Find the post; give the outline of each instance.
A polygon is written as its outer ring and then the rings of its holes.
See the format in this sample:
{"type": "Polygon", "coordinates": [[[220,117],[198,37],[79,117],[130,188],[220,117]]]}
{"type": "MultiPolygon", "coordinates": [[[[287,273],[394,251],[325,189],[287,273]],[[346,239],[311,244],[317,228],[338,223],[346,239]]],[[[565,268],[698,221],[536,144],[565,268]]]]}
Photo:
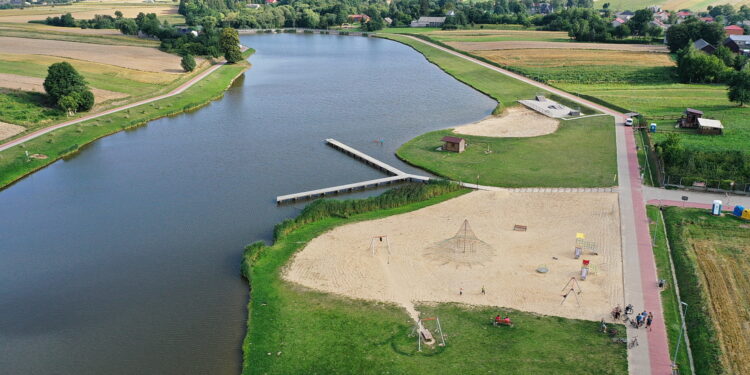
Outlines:
{"type": "Polygon", "coordinates": [[[675,350],[672,363],[673,367],[676,365],[676,360],[677,354],[679,351],[680,344],[682,340],[682,336],[685,330],[686,329],[685,324],[684,312],[685,311],[687,310],[688,304],[684,302],[681,302],[681,305],[686,305],[685,306],[685,310],[683,311],[682,306],[681,306],[680,307],[680,313],[682,321],[682,323],[680,333],[677,344],[675,350]]]}

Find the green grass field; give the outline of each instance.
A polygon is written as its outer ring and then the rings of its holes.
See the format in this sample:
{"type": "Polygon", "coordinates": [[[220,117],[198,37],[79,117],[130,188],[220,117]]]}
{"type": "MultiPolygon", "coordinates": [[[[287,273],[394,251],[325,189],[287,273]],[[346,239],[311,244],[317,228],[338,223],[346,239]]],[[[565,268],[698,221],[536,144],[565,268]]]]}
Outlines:
{"type": "Polygon", "coordinates": [[[17,37],[37,39],[57,40],[73,42],[77,42],[97,44],[134,46],[147,47],[158,47],[160,42],[148,39],[143,39],[122,35],[95,35],[79,34],[68,32],[51,30],[47,28],[42,29],[39,24],[24,24],[0,22],[0,36],[11,37],[17,37]]]}
{"type": "Polygon", "coordinates": [[[437,151],[442,144],[441,137],[454,134],[450,129],[426,133],[404,144],[397,152],[398,156],[412,164],[447,178],[475,184],[479,174],[479,184],[508,187],[595,187],[616,185],[615,137],[612,118],[608,115],[561,122],[560,128],[554,133],[542,136],[526,138],[498,138],[461,135],[469,145],[466,151],[461,154],[437,151]],[[485,153],[489,145],[492,153],[485,153]]]}
{"type": "MultiPolygon", "coordinates": [[[[435,151],[443,135],[452,134],[450,130],[431,132],[409,141],[398,150],[398,156],[410,163],[442,176],[474,183],[478,174],[480,184],[513,187],[527,186],[548,187],[588,187],[616,185],[615,140],[613,122],[610,116],[602,116],[570,121],[564,121],[557,132],[549,135],[527,138],[497,138],[462,136],[472,145],[464,154],[452,154],[435,151]],[[485,154],[488,144],[493,153],[485,154]]],[[[535,87],[408,38],[400,36],[388,36],[393,39],[409,45],[424,54],[426,58],[457,79],[507,105],[512,105],[519,99],[530,98],[539,93],[549,94],[535,87]]]]}
{"type": "MultiPolygon", "coordinates": [[[[673,285],[673,277],[669,252],[663,223],[658,207],[652,206],[647,206],[647,214],[650,220],[649,228],[653,241],[653,249],[655,261],[657,269],[658,279],[667,280],[667,286],[661,293],[661,298],[664,318],[668,336],[670,349],[669,353],[673,353],[680,334],[681,326],[681,320],[678,301],[676,291],[673,285]]],[[[691,374],[689,362],[687,345],[682,341],[677,361],[681,375],[687,375],[691,374]]]]}
{"type": "Polygon", "coordinates": [[[222,96],[224,91],[238,75],[250,66],[246,63],[223,66],[190,88],[180,95],[130,109],[54,131],[44,136],[26,142],[18,146],[0,152],[0,188],[4,188],[16,180],[41,168],[68,154],[76,151],[84,145],[104,136],[129,128],[143,124],[154,119],[178,113],[201,106],[211,100],[222,96]],[[37,153],[46,155],[50,158],[44,160],[34,159],[27,159],[25,155],[26,150],[31,154],[37,153]]]}
{"type": "Polygon", "coordinates": [[[54,122],[62,120],[66,118],[66,114],[62,111],[49,105],[47,96],[39,93],[0,89],[0,121],[14,124],[24,126],[28,128],[35,127],[42,127],[54,122]]]}
{"type": "MultiPolygon", "coordinates": [[[[621,107],[644,114],[647,118],[651,116],[672,116],[679,117],[687,107],[696,108],[705,112],[705,116],[721,120],[725,128],[724,136],[709,136],[699,135],[690,130],[682,132],[682,142],[686,147],[703,150],[735,150],[750,152],[750,114],[750,109],[740,107],[728,101],[725,85],[692,84],[641,84],[637,85],[615,84],[568,84],[562,83],[555,85],[572,93],[580,93],[596,97],[621,107]]],[[[665,139],[667,131],[674,131],[675,120],[654,120],[659,126],[659,131],[652,135],[655,142],[665,139]]]]}
{"type": "Polygon", "coordinates": [[[414,324],[402,308],[389,304],[350,299],[314,291],[282,281],[279,271],[305,243],[336,226],[357,221],[369,220],[411,211],[452,198],[467,191],[461,190],[427,200],[391,209],[367,212],[345,218],[338,214],[305,225],[276,239],[274,245],[246,251],[243,269],[251,284],[247,335],[243,347],[244,355],[243,374],[454,374],[458,373],[529,374],[578,374],[583,373],[610,374],[627,374],[626,348],[597,331],[598,323],[537,315],[489,307],[473,307],[454,304],[422,304],[417,306],[423,316],[438,316],[446,336],[446,346],[417,352],[416,337],[408,336],[414,324]],[[514,328],[491,326],[489,318],[507,311],[517,323],[514,328]]]}

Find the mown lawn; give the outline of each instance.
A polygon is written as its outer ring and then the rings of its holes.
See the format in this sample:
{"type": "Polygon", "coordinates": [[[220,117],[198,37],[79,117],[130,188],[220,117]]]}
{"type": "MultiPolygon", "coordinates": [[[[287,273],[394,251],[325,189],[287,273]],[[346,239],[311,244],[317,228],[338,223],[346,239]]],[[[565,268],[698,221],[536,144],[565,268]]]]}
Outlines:
{"type": "Polygon", "coordinates": [[[750,353],[750,342],[747,338],[747,322],[750,315],[750,235],[748,222],[730,215],[720,217],[712,216],[704,209],[685,209],[677,207],[668,207],[663,211],[682,300],[688,304],[686,320],[696,371],[700,374],[748,374],[750,370],[747,358],[750,353]]]}
{"type": "MultiPolygon", "coordinates": [[[[554,85],[567,91],[593,96],[623,108],[644,114],[647,118],[657,116],[668,116],[679,117],[687,107],[703,110],[706,117],[720,119],[725,127],[723,136],[711,136],[699,135],[692,131],[681,131],[682,144],[686,147],[699,150],[710,151],[733,150],[750,152],[750,108],[740,107],[728,101],[726,85],[665,83],[661,84],[579,84],[562,83],[554,85]]],[[[654,141],[658,142],[664,139],[669,131],[674,131],[675,120],[661,120],[657,119],[648,121],[657,123],[659,131],[652,135],[654,141]]]]}
{"type": "Polygon", "coordinates": [[[244,345],[243,374],[477,374],[482,373],[505,374],[578,374],[583,373],[600,374],[627,374],[626,348],[597,331],[598,323],[545,316],[488,307],[477,308],[455,304],[424,304],[416,306],[423,316],[438,316],[446,336],[446,346],[417,352],[416,336],[409,336],[414,324],[403,309],[393,305],[345,298],[309,290],[283,281],[279,272],[293,254],[314,238],[336,226],[356,221],[369,220],[414,210],[449,199],[466,192],[462,190],[420,202],[385,210],[373,211],[344,218],[337,215],[311,223],[277,239],[274,245],[247,252],[243,268],[251,283],[248,330],[244,345]],[[517,323],[516,328],[492,327],[489,322],[490,317],[507,311],[517,323]]]}
{"type": "Polygon", "coordinates": [[[69,153],[74,152],[84,145],[104,136],[135,126],[143,124],[154,119],[178,113],[201,106],[211,100],[222,96],[224,91],[238,75],[249,66],[245,63],[223,66],[181,94],[152,103],[143,105],[127,110],[57,130],[9,149],[0,152],[0,188],[5,187],[14,181],[51,163],[69,153]],[[34,159],[28,159],[25,155],[26,150],[31,154],[37,153],[46,155],[50,158],[44,160],[34,159]]]}
{"type": "Polygon", "coordinates": [[[554,133],[542,136],[527,138],[498,138],[461,135],[469,145],[466,151],[461,154],[439,151],[442,136],[455,135],[451,130],[434,131],[420,136],[406,143],[397,151],[397,155],[410,163],[447,178],[476,184],[479,175],[479,184],[508,187],[596,187],[617,185],[616,176],[615,136],[612,116],[600,116],[561,122],[560,128],[554,133]],[[488,146],[492,153],[486,153],[488,146]]]}
{"type": "MultiPolygon", "coordinates": [[[[658,279],[662,279],[667,281],[667,286],[661,293],[661,298],[664,318],[667,331],[670,349],[670,356],[673,355],[675,347],[681,331],[681,320],[676,290],[673,284],[673,276],[664,225],[658,207],[652,206],[647,206],[647,214],[650,221],[649,228],[653,241],[653,251],[657,269],[658,279]]],[[[688,375],[692,373],[690,369],[687,346],[684,341],[680,345],[677,361],[681,375],[688,375]]]]}
{"type": "Polygon", "coordinates": [[[61,120],[66,118],[64,111],[51,107],[46,95],[39,93],[0,89],[0,121],[27,127],[40,126],[46,125],[52,122],[61,120]]]}

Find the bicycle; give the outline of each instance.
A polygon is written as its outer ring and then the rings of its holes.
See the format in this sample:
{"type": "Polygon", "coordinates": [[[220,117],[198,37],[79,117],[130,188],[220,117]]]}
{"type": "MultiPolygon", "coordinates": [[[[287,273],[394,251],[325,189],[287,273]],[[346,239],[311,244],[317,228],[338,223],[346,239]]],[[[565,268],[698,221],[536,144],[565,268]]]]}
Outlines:
{"type": "Polygon", "coordinates": [[[628,345],[628,349],[633,349],[633,348],[638,346],[639,344],[636,336],[630,341],[628,345]]]}

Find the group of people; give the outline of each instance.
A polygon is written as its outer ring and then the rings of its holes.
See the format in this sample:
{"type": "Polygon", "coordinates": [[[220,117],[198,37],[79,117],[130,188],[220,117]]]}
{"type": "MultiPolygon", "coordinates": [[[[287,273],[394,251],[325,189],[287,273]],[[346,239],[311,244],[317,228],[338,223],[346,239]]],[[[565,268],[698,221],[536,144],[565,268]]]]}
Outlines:
{"type": "Polygon", "coordinates": [[[511,326],[513,325],[509,317],[507,316],[506,316],[503,318],[502,319],[500,315],[497,315],[494,319],[494,325],[506,325],[511,326]]]}
{"type": "Polygon", "coordinates": [[[618,320],[622,317],[625,322],[630,321],[632,326],[636,328],[640,328],[645,325],[650,331],[653,320],[653,313],[644,311],[637,315],[636,315],[634,320],[631,320],[630,315],[634,313],[634,308],[632,304],[628,304],[623,311],[619,304],[614,308],[611,313],[613,319],[618,320]]]}

